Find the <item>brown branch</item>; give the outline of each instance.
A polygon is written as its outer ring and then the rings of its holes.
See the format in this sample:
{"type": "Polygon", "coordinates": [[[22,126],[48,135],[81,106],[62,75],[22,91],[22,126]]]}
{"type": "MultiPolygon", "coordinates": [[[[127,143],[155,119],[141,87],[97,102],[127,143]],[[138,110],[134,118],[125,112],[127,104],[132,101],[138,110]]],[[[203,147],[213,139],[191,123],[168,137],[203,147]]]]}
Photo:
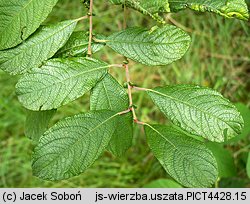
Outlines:
{"type": "Polygon", "coordinates": [[[93,33],[93,0],[90,0],[90,5],[89,12],[88,16],[89,14],[89,37],[88,50],[87,55],[91,57],[92,55],[92,48],[91,48],[93,33]]]}
{"type": "Polygon", "coordinates": [[[133,104],[132,89],[131,83],[130,79],[129,68],[128,64],[124,64],[123,66],[124,66],[126,73],[126,78],[128,89],[129,103],[129,107],[130,107],[133,114],[133,117],[134,121],[138,121],[137,118],[133,104]]]}
{"type": "Polygon", "coordinates": [[[126,29],[127,27],[127,11],[125,3],[123,6],[124,11],[123,9],[123,29],[126,29]]]}

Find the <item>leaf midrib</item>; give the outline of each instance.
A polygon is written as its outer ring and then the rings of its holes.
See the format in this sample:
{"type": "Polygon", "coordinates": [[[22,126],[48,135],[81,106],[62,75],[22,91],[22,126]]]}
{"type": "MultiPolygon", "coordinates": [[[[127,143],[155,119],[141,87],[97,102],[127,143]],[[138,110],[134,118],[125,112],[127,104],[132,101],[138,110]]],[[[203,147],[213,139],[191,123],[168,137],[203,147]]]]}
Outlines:
{"type": "MultiPolygon", "coordinates": [[[[19,48],[19,46],[15,48],[13,48],[14,50],[15,51],[11,50],[14,52],[19,49],[20,49],[19,52],[14,53],[15,55],[15,56],[10,58],[3,62],[5,63],[11,61],[13,61],[13,59],[18,58],[23,52],[27,52],[27,50],[32,49],[38,45],[39,43],[43,43],[50,38],[55,35],[59,33],[66,28],[70,26],[77,21],[75,20],[72,21],[72,22],[66,25],[62,28],[59,30],[55,32],[54,32],[50,35],[45,38],[44,38],[40,41],[33,42],[29,44],[30,43],[24,44],[20,44],[21,48],[19,48]]],[[[6,53],[9,54],[10,52],[10,50],[6,50],[6,53]]],[[[37,37],[36,35],[35,37],[37,37]]]]}
{"type": "Polygon", "coordinates": [[[227,122],[222,119],[215,116],[210,113],[199,108],[185,101],[181,101],[181,100],[165,94],[157,91],[155,90],[149,89],[148,91],[155,93],[160,95],[171,99],[177,101],[190,107],[194,109],[196,109],[205,114],[209,115],[211,117],[223,122],[224,123],[229,127],[233,129],[234,130],[228,123],[227,125],[227,122]]]}
{"type": "MultiPolygon", "coordinates": [[[[179,146],[175,146],[168,138],[164,137],[164,135],[159,131],[152,126],[148,124],[145,124],[159,135],[161,136],[159,137],[162,137],[164,141],[168,142],[170,145],[174,147],[174,149],[175,149],[180,152],[180,153],[182,156],[182,157],[186,158],[186,155],[183,155],[183,154],[178,147],[179,146]]],[[[201,169],[197,167],[197,170],[198,168],[200,172],[202,172],[202,170],[200,170],[201,169]]],[[[189,158],[188,160],[191,164],[194,162],[189,161],[189,158]]],[[[165,165],[165,164],[163,161],[164,165],[165,165]]],[[[210,161],[209,163],[211,164],[210,161]]]]}
{"type": "Polygon", "coordinates": [[[63,83],[65,81],[67,81],[73,78],[76,78],[84,74],[94,72],[102,69],[106,69],[109,68],[109,65],[105,65],[107,66],[100,67],[93,69],[89,70],[79,73],[76,75],[71,76],[60,81],[58,81],[55,83],[53,83],[40,89],[33,90],[32,92],[28,92],[24,94],[21,95],[24,95],[29,94],[34,92],[43,90],[55,85],[57,85],[63,83]]]}
{"type": "MultiPolygon", "coordinates": [[[[9,25],[11,22],[11,25],[13,21],[17,19],[15,18],[19,18],[20,14],[21,16],[22,11],[26,9],[29,5],[31,3],[34,1],[37,1],[35,0],[29,0],[31,1],[27,2],[26,6],[25,4],[18,12],[17,11],[15,15],[11,16],[12,17],[11,21],[8,22],[10,22],[9,25]]],[[[6,28],[7,27],[8,29],[9,26],[3,27],[1,28],[6,28]]]]}
{"type": "Polygon", "coordinates": [[[88,42],[83,42],[85,43],[75,45],[67,48],[65,49],[59,50],[57,54],[58,55],[60,55],[69,51],[76,48],[80,48],[80,47],[88,45],[88,42]]]}
{"type": "MultiPolygon", "coordinates": [[[[104,121],[99,124],[100,125],[95,126],[92,130],[88,131],[89,132],[80,137],[72,144],[67,148],[67,152],[73,147],[75,147],[75,143],[76,144],[82,140],[82,139],[86,137],[94,131],[104,124],[118,115],[117,113],[113,115],[108,118],[104,121]]],[[[39,175],[41,171],[46,168],[51,164],[59,160],[61,157],[62,156],[64,155],[66,151],[63,152],[56,157],[56,159],[51,161],[38,172],[39,175]]],[[[35,162],[36,163],[38,159],[33,163],[33,166],[35,162]]],[[[40,157],[39,158],[40,160],[40,157]]]]}
{"type": "Polygon", "coordinates": [[[166,42],[164,43],[160,42],[158,43],[152,42],[136,41],[123,41],[119,40],[121,41],[114,40],[110,39],[112,40],[106,42],[108,46],[111,43],[109,42],[113,43],[117,43],[117,44],[121,43],[128,44],[142,44],[151,46],[153,45],[157,46],[161,45],[165,45],[165,46],[179,43],[186,42],[186,41],[189,42],[188,38],[187,41],[185,38],[185,40],[183,39],[182,41],[178,41],[166,43],[166,42]]]}

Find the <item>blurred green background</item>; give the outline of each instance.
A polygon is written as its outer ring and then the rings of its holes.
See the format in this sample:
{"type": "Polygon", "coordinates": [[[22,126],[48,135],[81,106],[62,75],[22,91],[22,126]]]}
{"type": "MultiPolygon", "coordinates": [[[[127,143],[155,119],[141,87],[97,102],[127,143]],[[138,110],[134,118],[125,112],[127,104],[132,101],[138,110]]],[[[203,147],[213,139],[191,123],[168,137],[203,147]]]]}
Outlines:
{"type": "MultiPolygon", "coordinates": [[[[209,13],[205,14],[197,13],[188,10],[175,14],[165,15],[170,24],[175,24],[187,31],[192,37],[192,44],[187,54],[179,61],[170,65],[161,67],[149,67],[131,62],[131,73],[132,81],[142,87],[150,88],[161,85],[176,84],[197,84],[214,88],[235,103],[244,116],[246,124],[244,132],[238,139],[226,144],[219,145],[218,148],[227,152],[229,164],[225,164],[224,168],[228,169],[229,173],[222,174],[217,186],[222,187],[250,187],[250,181],[246,173],[246,164],[250,146],[250,113],[249,109],[250,103],[250,23],[232,19],[226,19],[209,13]]],[[[17,101],[14,88],[18,78],[6,74],[0,71],[0,187],[141,187],[157,179],[169,177],[151,153],[148,148],[142,128],[136,126],[132,148],[121,158],[115,158],[107,152],[96,161],[94,165],[81,175],[68,180],[57,182],[47,182],[32,176],[31,164],[32,142],[24,136],[25,110],[17,101]]],[[[122,7],[112,6],[102,1],[95,1],[94,12],[94,32],[106,35],[122,29],[123,17],[122,7]]],[[[80,0],[60,0],[45,23],[51,23],[84,16],[87,12],[80,0]]],[[[141,121],[164,124],[168,122],[144,93],[135,93],[135,103],[138,107],[137,113],[141,121]]],[[[67,116],[87,111],[89,107],[88,100],[90,95],[86,95],[71,104],[59,109],[51,124],[67,116]]],[[[129,10],[128,26],[142,26],[150,28],[155,25],[154,21],[134,11],[129,10]]],[[[105,48],[93,56],[102,59],[112,64],[123,62],[122,56],[115,54],[110,48],[105,48]]],[[[123,84],[125,80],[125,74],[120,69],[114,69],[110,72],[123,84]]],[[[88,21],[79,22],[77,30],[88,30],[88,21]]]]}

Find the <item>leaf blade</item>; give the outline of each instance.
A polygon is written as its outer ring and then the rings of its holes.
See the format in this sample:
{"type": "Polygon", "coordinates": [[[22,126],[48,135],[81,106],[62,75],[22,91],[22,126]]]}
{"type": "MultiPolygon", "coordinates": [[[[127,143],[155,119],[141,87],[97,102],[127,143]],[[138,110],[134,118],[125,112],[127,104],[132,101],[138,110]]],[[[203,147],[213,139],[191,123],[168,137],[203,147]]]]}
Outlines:
{"type": "Polygon", "coordinates": [[[156,125],[145,125],[145,131],[149,145],[154,154],[166,171],[172,177],[181,184],[187,187],[208,187],[215,183],[218,174],[216,161],[211,151],[201,142],[189,137],[183,133],[170,126],[156,125]]]}
{"type": "Polygon", "coordinates": [[[144,28],[130,28],[113,34],[107,38],[107,46],[111,47],[114,51],[131,59],[146,65],[166,65],[171,63],[181,58],[185,54],[189,47],[191,42],[190,36],[180,29],[174,26],[170,25],[166,25],[161,28],[154,28],[149,31],[144,28]]]}
{"type": "Polygon", "coordinates": [[[218,165],[219,177],[222,178],[226,178],[233,177],[237,175],[236,166],[235,166],[233,157],[232,153],[228,150],[224,148],[220,144],[209,142],[210,143],[206,143],[206,145],[212,152],[216,159],[218,165]]]}
{"type": "Polygon", "coordinates": [[[4,0],[0,0],[0,22],[1,20],[0,29],[0,50],[2,50],[13,47],[19,44],[24,40],[28,38],[39,26],[47,17],[52,10],[52,9],[56,4],[58,0],[42,0],[44,1],[36,0],[10,0],[8,1],[4,0]]]}
{"type": "Polygon", "coordinates": [[[77,21],[75,20],[67,20],[69,21],[64,21],[53,25],[40,27],[32,36],[23,43],[16,47],[8,50],[0,51],[0,68],[5,71],[13,75],[18,74],[23,74],[32,69],[42,65],[43,62],[53,56],[66,42],[75,28],[77,21]]]}
{"type": "Polygon", "coordinates": [[[176,125],[188,132],[195,135],[201,136],[211,141],[222,142],[226,139],[234,137],[240,133],[244,125],[243,119],[235,106],[226,99],[219,93],[211,89],[192,85],[178,85],[174,86],[160,87],[147,91],[153,101],[164,114],[168,118],[176,125]]]}
{"type": "Polygon", "coordinates": [[[90,58],[80,58],[58,59],[54,59],[50,60],[41,68],[33,69],[32,72],[27,74],[20,78],[16,86],[17,91],[16,92],[19,100],[23,106],[30,110],[48,110],[55,109],[72,101],[82,96],[94,86],[107,72],[109,65],[104,62],[90,58]]]}
{"type": "Polygon", "coordinates": [[[159,13],[168,12],[170,12],[169,3],[168,5],[168,0],[146,0],[148,1],[142,0],[108,0],[113,4],[120,5],[124,5],[128,7],[136,10],[140,12],[145,15],[147,15],[158,21],[163,24],[165,23],[164,19],[159,16],[159,13]]]}
{"type": "Polygon", "coordinates": [[[170,8],[171,11],[177,11],[188,8],[198,11],[203,12],[207,11],[209,12],[213,12],[225,17],[230,18],[234,18],[234,17],[238,18],[242,20],[246,20],[250,17],[249,16],[247,5],[244,0],[169,0],[170,8]]]}
{"type": "Polygon", "coordinates": [[[108,144],[113,132],[116,122],[115,117],[117,116],[111,111],[96,111],[78,115],[71,117],[69,117],[60,121],[46,132],[41,138],[38,145],[34,150],[32,166],[34,175],[45,180],[50,180],[52,181],[66,179],[78,175],[90,167],[103,152],[108,144]]]}
{"type": "MultiPolygon", "coordinates": [[[[73,32],[66,44],[57,52],[55,56],[58,57],[71,57],[87,55],[88,45],[89,41],[89,37],[88,33],[80,31],[76,31],[78,32],[73,32]]],[[[95,53],[102,49],[105,45],[104,43],[100,43],[93,41],[92,44],[92,53],[95,53]]],[[[99,40],[105,40],[106,38],[105,36],[101,35],[95,35],[95,37],[99,40]]]]}
{"type": "MultiPolygon", "coordinates": [[[[93,89],[91,93],[90,102],[90,110],[100,110],[104,109],[111,110],[116,112],[120,112],[126,110],[129,106],[129,102],[128,95],[124,88],[108,73],[93,89]]],[[[108,149],[111,153],[117,157],[121,157],[129,148],[132,144],[133,130],[133,121],[132,112],[126,114],[118,116],[117,115],[117,119],[119,126],[116,127],[109,144],[108,149]]]]}
{"type": "Polygon", "coordinates": [[[40,138],[46,130],[48,127],[49,123],[51,119],[54,115],[56,111],[57,110],[43,111],[31,111],[27,110],[27,113],[25,125],[25,135],[29,138],[36,143],[37,143],[40,138]]]}

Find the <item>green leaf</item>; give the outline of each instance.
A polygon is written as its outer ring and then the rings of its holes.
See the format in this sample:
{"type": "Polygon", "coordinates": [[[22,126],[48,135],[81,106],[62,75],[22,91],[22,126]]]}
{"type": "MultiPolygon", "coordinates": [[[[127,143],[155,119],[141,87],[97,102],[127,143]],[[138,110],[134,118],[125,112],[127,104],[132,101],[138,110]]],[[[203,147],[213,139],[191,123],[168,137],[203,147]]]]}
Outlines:
{"type": "Polygon", "coordinates": [[[244,124],[245,124],[241,134],[238,136],[233,138],[226,142],[229,144],[236,143],[246,138],[250,135],[250,109],[245,105],[241,103],[237,103],[236,106],[239,111],[241,114],[243,118],[244,122],[244,124]]]}
{"type": "Polygon", "coordinates": [[[185,54],[189,47],[191,41],[189,35],[180,29],[174,26],[170,25],[166,25],[162,27],[154,27],[149,31],[144,28],[129,28],[125,30],[115,33],[108,37],[107,45],[111,48],[118,53],[127,57],[128,58],[146,65],[166,65],[171,63],[181,58],[185,54]]]}
{"type": "Polygon", "coordinates": [[[209,187],[214,184],[217,179],[218,174],[216,161],[211,151],[207,148],[206,148],[205,144],[188,136],[174,128],[169,126],[157,125],[146,125],[145,130],[147,138],[149,145],[155,156],[170,176],[172,177],[181,184],[187,187],[209,187]]]}
{"type": "MultiPolygon", "coordinates": [[[[82,56],[87,55],[89,37],[88,33],[80,31],[76,32],[73,32],[73,33],[65,45],[56,53],[56,57],[63,57],[82,56]]],[[[95,53],[104,47],[105,45],[104,43],[100,43],[93,41],[92,44],[92,53],[95,53]]],[[[105,40],[105,37],[102,35],[95,35],[95,39],[96,38],[99,40],[105,40]]]]}
{"type": "Polygon", "coordinates": [[[212,12],[216,13],[222,16],[229,18],[234,18],[234,17],[238,18],[242,20],[246,20],[250,17],[249,16],[247,5],[244,0],[169,0],[170,8],[171,11],[177,11],[188,8],[192,9],[196,11],[205,12],[205,11],[212,12]]]}
{"type": "Polygon", "coordinates": [[[212,152],[216,159],[218,165],[219,175],[220,178],[224,178],[233,177],[237,175],[236,168],[234,163],[234,159],[232,153],[228,150],[224,148],[219,144],[218,144],[210,142],[208,143],[206,143],[206,145],[212,152]]]}
{"type": "Polygon", "coordinates": [[[50,121],[54,114],[55,114],[56,110],[42,111],[33,111],[27,110],[27,113],[25,127],[25,135],[36,143],[37,143],[40,138],[47,129],[50,121]]]}
{"type": "MultiPolygon", "coordinates": [[[[90,110],[100,110],[104,109],[111,110],[116,112],[120,112],[128,109],[129,105],[129,100],[128,95],[125,89],[108,73],[94,88],[91,93],[90,104],[90,110]]],[[[120,157],[131,147],[133,134],[133,119],[131,111],[130,113],[124,114],[116,117],[119,125],[116,128],[108,147],[108,150],[117,157],[120,157]]]]}
{"type": "Polygon", "coordinates": [[[0,37],[1,35],[0,42],[0,50],[1,50],[13,47],[19,44],[24,40],[28,38],[39,26],[47,17],[50,12],[51,12],[53,7],[54,7],[58,0],[0,0],[0,37]]]}
{"type": "Polygon", "coordinates": [[[75,100],[83,95],[93,87],[94,87],[99,80],[107,73],[107,68],[110,66],[104,62],[89,58],[80,58],[58,59],[55,58],[46,62],[47,63],[40,68],[33,69],[32,72],[27,74],[20,78],[16,86],[17,91],[16,92],[19,100],[24,107],[30,110],[48,110],[55,109],[59,107],[75,100]]]}
{"type": "Polygon", "coordinates": [[[169,3],[168,5],[168,0],[108,0],[112,3],[118,5],[124,5],[128,7],[136,10],[144,14],[144,15],[148,15],[154,19],[162,23],[166,23],[165,22],[159,15],[159,13],[168,12],[170,12],[169,3]]]}
{"type": "Polygon", "coordinates": [[[182,188],[182,186],[174,181],[169,179],[159,179],[154,181],[153,181],[148,184],[145,185],[144,188],[182,188]]]}
{"type": "Polygon", "coordinates": [[[109,142],[114,131],[116,123],[115,117],[116,115],[110,111],[95,111],[93,112],[89,112],[85,114],[81,114],[61,120],[54,126],[47,131],[41,138],[38,145],[34,150],[32,167],[33,169],[33,174],[38,177],[47,180],[60,180],[69,178],[78,175],[90,167],[99,156],[103,153],[109,142]]]}
{"type": "Polygon", "coordinates": [[[44,61],[52,57],[66,42],[74,30],[78,20],[69,20],[67,21],[61,22],[53,25],[40,27],[31,37],[24,42],[18,46],[14,48],[2,51],[0,51],[0,68],[5,71],[11,74],[21,74],[27,72],[32,69],[42,65],[44,61]]]}
{"type": "Polygon", "coordinates": [[[211,141],[222,142],[236,136],[241,133],[244,123],[242,117],[234,105],[230,101],[226,99],[219,93],[211,89],[192,85],[177,85],[175,86],[169,86],[156,88],[148,91],[148,93],[154,102],[165,115],[176,125],[188,132],[195,135],[201,136],[211,141]]]}
{"type": "Polygon", "coordinates": [[[250,153],[248,153],[248,156],[246,169],[248,177],[249,179],[250,177],[250,153]]]}

